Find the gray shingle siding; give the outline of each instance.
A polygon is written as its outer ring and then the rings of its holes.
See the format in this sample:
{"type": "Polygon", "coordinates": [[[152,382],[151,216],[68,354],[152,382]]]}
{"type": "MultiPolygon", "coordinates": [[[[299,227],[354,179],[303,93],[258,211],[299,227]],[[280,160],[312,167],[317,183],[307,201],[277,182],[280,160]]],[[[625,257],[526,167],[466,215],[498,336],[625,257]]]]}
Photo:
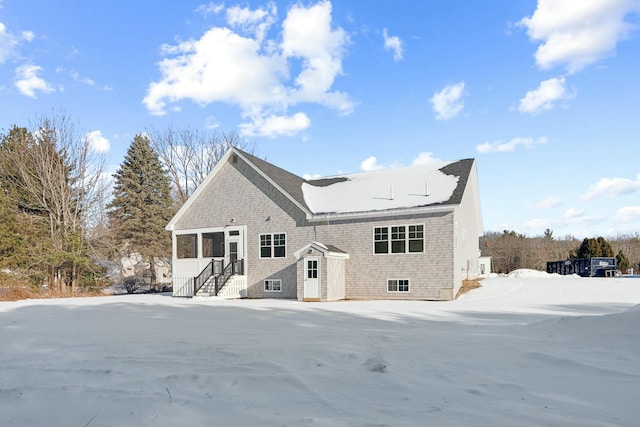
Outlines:
{"type": "MultiPolygon", "coordinates": [[[[303,266],[294,256],[295,251],[314,241],[335,247],[349,254],[350,258],[345,260],[321,258],[321,275],[326,276],[328,270],[334,272],[331,290],[322,287],[322,299],[335,299],[342,293],[349,299],[420,299],[437,300],[454,298],[463,277],[462,267],[477,249],[477,227],[472,206],[478,193],[469,195],[464,191],[470,178],[472,186],[477,185],[473,160],[469,159],[451,164],[445,173],[462,172],[461,182],[451,198],[463,206],[409,215],[377,216],[370,215],[358,218],[310,222],[307,218],[309,211],[302,198],[301,185],[304,180],[251,155],[239,152],[261,172],[276,182],[287,194],[280,191],[253,167],[237,157],[222,165],[209,183],[175,223],[174,231],[226,226],[234,218],[234,225],[246,225],[246,237],[245,260],[249,298],[302,298],[303,266]],[[394,254],[374,254],[374,227],[424,224],[424,251],[420,253],[394,254]],[[259,258],[259,235],[266,233],[286,233],[286,258],[263,259],[259,258]],[[409,279],[410,291],[406,293],[388,293],[387,279],[409,279]],[[282,292],[264,292],[264,279],[282,279],[282,292]],[[467,246],[461,248],[462,229],[466,230],[467,246]],[[476,232],[474,244],[471,237],[476,232]]],[[[478,268],[476,259],[472,268],[478,268]]]]}

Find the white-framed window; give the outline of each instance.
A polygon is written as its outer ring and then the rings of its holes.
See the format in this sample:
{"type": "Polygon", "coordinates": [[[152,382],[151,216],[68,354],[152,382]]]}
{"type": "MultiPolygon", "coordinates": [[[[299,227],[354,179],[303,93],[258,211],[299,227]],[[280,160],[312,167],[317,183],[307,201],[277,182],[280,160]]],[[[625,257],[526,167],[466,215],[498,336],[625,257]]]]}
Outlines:
{"type": "Polygon", "coordinates": [[[264,282],[264,291],[267,292],[281,292],[282,290],[282,280],[280,279],[265,279],[264,282]]]}
{"type": "Polygon", "coordinates": [[[374,227],[374,254],[424,253],[424,224],[414,224],[412,225],[398,225],[392,226],[374,227]]]}
{"type": "Polygon", "coordinates": [[[286,233],[274,233],[272,234],[260,234],[259,238],[260,252],[260,258],[282,258],[286,257],[286,233]]]}
{"type": "Polygon", "coordinates": [[[387,292],[393,293],[400,292],[410,292],[409,283],[409,279],[387,279],[387,292]]]}

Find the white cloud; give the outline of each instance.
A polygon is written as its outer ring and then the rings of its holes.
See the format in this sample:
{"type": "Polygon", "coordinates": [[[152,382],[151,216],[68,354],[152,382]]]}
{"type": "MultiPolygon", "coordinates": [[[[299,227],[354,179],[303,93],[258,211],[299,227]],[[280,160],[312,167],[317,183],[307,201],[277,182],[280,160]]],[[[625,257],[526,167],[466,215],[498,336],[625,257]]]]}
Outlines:
{"type": "Polygon", "coordinates": [[[209,2],[211,3],[199,5],[194,11],[201,14],[205,17],[210,14],[217,14],[223,11],[224,9],[224,5],[223,3],[219,3],[209,2]]]}
{"type": "Polygon", "coordinates": [[[553,196],[539,201],[534,205],[535,208],[540,209],[550,209],[559,206],[561,203],[561,199],[557,197],[553,196]]]}
{"type": "Polygon", "coordinates": [[[587,201],[604,196],[618,196],[631,193],[640,190],[640,174],[638,174],[635,181],[627,178],[615,177],[617,178],[602,178],[595,184],[590,186],[585,194],[582,195],[580,199],[583,201],[587,201]]]}
{"type": "Polygon", "coordinates": [[[422,152],[413,160],[412,164],[415,165],[421,165],[435,162],[439,162],[442,160],[433,157],[433,153],[429,152],[422,152]]]}
{"type": "Polygon", "coordinates": [[[403,59],[403,42],[399,37],[395,36],[389,36],[386,28],[383,29],[384,45],[386,50],[391,50],[393,53],[393,57],[396,62],[403,59]]]}
{"type": "Polygon", "coordinates": [[[579,209],[573,208],[571,208],[566,211],[565,212],[563,216],[566,219],[575,219],[584,216],[584,212],[577,210],[579,209]]]}
{"type": "Polygon", "coordinates": [[[279,135],[292,136],[310,127],[311,121],[305,113],[299,112],[291,116],[279,116],[273,115],[266,117],[255,117],[251,123],[246,123],[239,125],[240,133],[245,136],[275,137],[279,135]]]}
{"type": "Polygon", "coordinates": [[[640,11],[640,2],[636,0],[538,0],[537,8],[532,16],[523,18],[518,24],[525,27],[530,38],[541,43],[535,54],[536,63],[542,69],[548,69],[561,65],[565,65],[569,73],[573,73],[613,53],[618,42],[628,36],[636,26],[624,19],[631,14],[640,11]]]}
{"type": "Polygon", "coordinates": [[[35,35],[32,31],[23,31],[21,37],[22,35],[22,39],[28,42],[34,41],[35,35]]]}
{"type": "Polygon", "coordinates": [[[56,90],[48,84],[44,79],[40,78],[37,74],[44,69],[39,66],[26,64],[15,69],[16,76],[14,81],[15,85],[22,94],[36,99],[36,92],[39,91],[45,93],[50,93],[56,90]]]}
{"type": "Polygon", "coordinates": [[[360,167],[362,171],[370,171],[384,168],[383,166],[378,164],[377,162],[377,158],[375,156],[371,156],[361,162],[360,167]]]}
{"type": "Polygon", "coordinates": [[[620,222],[627,222],[640,221],[640,206],[630,206],[628,207],[624,207],[619,209],[614,217],[615,221],[620,222]]]}
{"type": "Polygon", "coordinates": [[[96,84],[95,83],[92,79],[84,77],[80,77],[79,73],[73,70],[70,74],[72,78],[76,81],[86,84],[90,86],[94,86],[96,84]]]}
{"type": "Polygon", "coordinates": [[[464,107],[464,105],[461,99],[464,94],[465,82],[461,82],[456,84],[446,86],[440,91],[435,93],[430,100],[433,106],[433,109],[436,114],[436,120],[447,120],[456,117],[461,112],[464,107]]]}
{"type": "Polygon", "coordinates": [[[265,9],[259,8],[254,10],[247,8],[242,8],[239,6],[234,6],[227,9],[226,14],[226,19],[230,26],[237,28],[244,32],[253,34],[258,42],[262,43],[269,28],[275,23],[277,16],[277,7],[272,1],[265,9]]]}
{"type": "Polygon", "coordinates": [[[16,37],[8,31],[5,25],[0,21],[0,64],[4,63],[12,54],[16,45],[18,44],[16,37]]]}
{"type": "Polygon", "coordinates": [[[189,40],[173,45],[165,45],[160,49],[165,58],[158,64],[163,78],[150,84],[143,102],[152,114],[166,115],[167,104],[187,99],[204,106],[214,102],[223,102],[239,106],[243,118],[250,120],[240,126],[247,135],[292,135],[310,126],[310,119],[305,113],[288,114],[288,109],[301,103],[317,103],[337,110],[343,114],[349,114],[354,108],[347,94],[331,90],[335,77],[342,72],[342,58],[349,39],[342,28],[331,28],[331,4],[326,0],[307,7],[297,4],[290,8],[282,25],[280,43],[275,39],[267,39],[267,30],[275,21],[275,5],[271,4],[265,9],[254,10],[235,8],[227,9],[227,17],[234,30],[217,27],[211,28],[197,40],[189,40]],[[292,70],[299,70],[298,75],[291,75],[292,70]]]}
{"type": "Polygon", "coordinates": [[[486,142],[476,146],[476,150],[481,154],[492,152],[513,152],[518,146],[522,146],[527,149],[531,149],[538,145],[540,145],[548,143],[548,138],[544,137],[537,138],[537,139],[529,137],[516,137],[506,142],[499,141],[494,143],[486,142]]]}
{"type": "Polygon", "coordinates": [[[99,153],[107,153],[110,149],[110,145],[109,140],[102,135],[100,130],[95,130],[85,134],[85,138],[86,138],[92,151],[99,153]]]}
{"type": "Polygon", "coordinates": [[[519,102],[518,111],[526,113],[538,113],[542,111],[547,111],[553,108],[556,102],[573,98],[576,93],[570,93],[565,89],[566,80],[563,76],[542,81],[537,89],[529,91],[524,96],[519,102]]]}
{"type": "Polygon", "coordinates": [[[312,174],[314,175],[308,174],[304,174],[302,175],[303,179],[307,180],[311,180],[321,178],[321,175],[319,174],[312,174]]]}

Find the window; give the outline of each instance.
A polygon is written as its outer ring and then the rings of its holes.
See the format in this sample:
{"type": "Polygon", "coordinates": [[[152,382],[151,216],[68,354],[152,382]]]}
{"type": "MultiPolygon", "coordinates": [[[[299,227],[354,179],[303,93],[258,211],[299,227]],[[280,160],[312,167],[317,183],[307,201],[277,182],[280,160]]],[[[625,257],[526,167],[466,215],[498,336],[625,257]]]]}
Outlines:
{"type": "Polygon", "coordinates": [[[390,292],[409,292],[409,280],[407,279],[389,279],[387,282],[387,291],[390,292]]]}
{"type": "Polygon", "coordinates": [[[197,234],[187,234],[183,235],[176,235],[177,251],[177,258],[181,259],[188,258],[197,258],[197,234]]]}
{"type": "Polygon", "coordinates": [[[282,283],[281,279],[268,279],[264,280],[264,291],[267,292],[281,292],[282,290],[282,283]]]}
{"type": "Polygon", "coordinates": [[[411,225],[407,228],[409,229],[409,233],[408,237],[409,241],[409,252],[415,253],[416,252],[423,252],[424,248],[424,225],[411,225]]]}
{"type": "Polygon", "coordinates": [[[310,279],[317,279],[318,277],[318,260],[312,259],[311,259],[307,261],[307,278],[310,279]]]}
{"type": "Polygon", "coordinates": [[[263,258],[271,258],[272,252],[272,236],[269,234],[263,234],[265,235],[260,235],[260,257],[263,258]]]}
{"type": "Polygon", "coordinates": [[[374,227],[374,254],[386,254],[390,253],[394,254],[403,253],[420,253],[424,252],[424,225],[400,225],[388,227],[374,227]]]}
{"type": "Polygon", "coordinates": [[[406,253],[406,237],[405,226],[395,226],[391,228],[391,253],[406,253]]]}
{"type": "Polygon", "coordinates": [[[283,233],[276,234],[260,234],[260,258],[282,258],[286,257],[286,235],[283,233]]]}
{"type": "Polygon", "coordinates": [[[225,245],[224,236],[224,232],[215,232],[211,233],[202,233],[202,250],[204,258],[224,257],[224,249],[225,245]]]}
{"type": "Polygon", "coordinates": [[[285,234],[274,234],[273,237],[273,242],[274,252],[273,256],[277,258],[281,258],[285,257],[285,234]]]}
{"type": "Polygon", "coordinates": [[[381,253],[388,253],[388,246],[389,242],[388,229],[387,227],[376,227],[374,230],[374,253],[378,254],[381,253]]]}

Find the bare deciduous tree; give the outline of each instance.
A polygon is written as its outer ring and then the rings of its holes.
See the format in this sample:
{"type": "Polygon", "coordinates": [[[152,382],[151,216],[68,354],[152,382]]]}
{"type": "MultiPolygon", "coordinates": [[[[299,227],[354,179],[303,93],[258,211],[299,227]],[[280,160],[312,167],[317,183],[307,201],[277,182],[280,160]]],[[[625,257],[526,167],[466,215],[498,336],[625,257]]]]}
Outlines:
{"type": "Polygon", "coordinates": [[[64,113],[55,113],[38,117],[30,124],[31,130],[14,128],[5,139],[3,149],[3,164],[7,172],[3,177],[14,190],[12,194],[21,210],[35,219],[41,219],[47,223],[49,247],[36,247],[31,253],[33,260],[48,267],[47,279],[51,289],[62,290],[69,284],[73,292],[77,288],[81,270],[90,266],[87,232],[93,205],[101,186],[102,158],[92,150],[88,139],[78,131],[78,127],[64,113]]]}
{"type": "Polygon", "coordinates": [[[187,128],[177,129],[171,126],[163,130],[153,129],[147,129],[146,134],[150,138],[152,147],[157,153],[163,165],[167,170],[172,182],[174,198],[178,207],[182,206],[193,192],[212,170],[231,146],[239,148],[249,152],[253,151],[253,145],[242,138],[235,132],[223,133],[201,131],[187,128]]]}

